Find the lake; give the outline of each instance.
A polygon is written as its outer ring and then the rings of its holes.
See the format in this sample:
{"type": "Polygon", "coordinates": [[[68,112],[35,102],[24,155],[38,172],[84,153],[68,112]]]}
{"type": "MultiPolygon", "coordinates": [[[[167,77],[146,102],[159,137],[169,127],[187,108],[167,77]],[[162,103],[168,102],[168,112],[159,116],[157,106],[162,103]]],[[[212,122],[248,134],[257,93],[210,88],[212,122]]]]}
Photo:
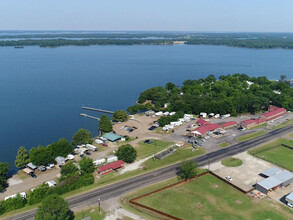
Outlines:
{"type": "Polygon", "coordinates": [[[27,47],[23,49],[16,49],[12,47],[0,47],[0,124],[1,147],[0,161],[6,161],[13,165],[18,148],[23,145],[29,149],[40,145],[47,145],[63,137],[69,140],[80,127],[91,130],[93,136],[97,135],[97,121],[79,116],[82,111],[95,116],[101,116],[95,112],[87,112],[81,109],[82,104],[109,110],[125,109],[129,106],[134,104],[140,93],[147,88],[155,86],[164,85],[169,81],[179,85],[186,79],[196,79],[213,74],[217,76],[224,74],[245,73],[251,76],[266,76],[271,79],[278,79],[281,74],[286,74],[288,78],[293,78],[293,50],[274,49],[270,50],[262,50],[224,47],[225,46],[199,46],[185,45],[163,46],[138,46],[98,46],[80,47],[76,46],[53,48],[27,47]]]}

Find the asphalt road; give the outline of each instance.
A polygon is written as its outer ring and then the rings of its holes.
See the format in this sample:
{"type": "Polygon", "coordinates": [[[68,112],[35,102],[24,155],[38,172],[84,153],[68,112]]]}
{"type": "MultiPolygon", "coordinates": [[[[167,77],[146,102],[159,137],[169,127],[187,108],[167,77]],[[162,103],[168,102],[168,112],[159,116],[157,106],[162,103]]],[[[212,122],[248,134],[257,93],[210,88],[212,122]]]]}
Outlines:
{"type": "MultiPolygon", "coordinates": [[[[174,177],[175,177],[177,172],[178,172],[180,163],[172,165],[153,171],[119,182],[96,189],[71,198],[67,199],[71,208],[79,207],[88,205],[97,203],[99,197],[101,201],[121,196],[126,193],[134,190],[140,188],[174,177]]],[[[248,150],[249,149],[268,141],[270,141],[278,137],[288,133],[292,132],[293,128],[293,124],[286,127],[280,129],[274,130],[266,134],[248,141],[242,142],[204,155],[192,160],[196,162],[201,166],[221,160],[222,158],[231,156],[248,150]]],[[[6,219],[9,220],[22,220],[33,219],[36,211],[36,209],[29,211],[6,219]]]]}

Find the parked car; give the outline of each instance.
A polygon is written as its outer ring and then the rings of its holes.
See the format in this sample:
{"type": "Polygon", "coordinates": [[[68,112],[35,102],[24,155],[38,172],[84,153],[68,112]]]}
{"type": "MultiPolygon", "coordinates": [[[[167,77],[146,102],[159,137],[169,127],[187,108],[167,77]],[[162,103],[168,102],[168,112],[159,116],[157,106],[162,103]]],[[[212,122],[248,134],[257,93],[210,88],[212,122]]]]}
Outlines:
{"type": "Polygon", "coordinates": [[[38,167],[38,170],[44,172],[42,171],[46,171],[46,167],[42,165],[38,167]]]}
{"type": "Polygon", "coordinates": [[[150,139],[146,140],[145,139],[144,143],[149,144],[153,143],[153,140],[148,140],[150,139]]]}
{"type": "Polygon", "coordinates": [[[101,145],[106,147],[109,146],[105,143],[104,143],[101,145]]]}
{"type": "Polygon", "coordinates": [[[288,202],[287,201],[287,206],[291,208],[293,208],[293,204],[292,204],[288,202]]]}
{"type": "Polygon", "coordinates": [[[38,178],[37,177],[34,173],[31,172],[29,175],[34,178],[38,178]]]}
{"type": "Polygon", "coordinates": [[[232,180],[232,179],[230,176],[226,176],[226,179],[231,182],[232,180]]]}
{"type": "Polygon", "coordinates": [[[87,151],[85,151],[85,154],[89,156],[91,155],[91,153],[87,151]]]}
{"type": "Polygon", "coordinates": [[[148,130],[152,130],[151,131],[156,129],[156,127],[154,126],[150,126],[152,127],[148,128],[148,130]]]}

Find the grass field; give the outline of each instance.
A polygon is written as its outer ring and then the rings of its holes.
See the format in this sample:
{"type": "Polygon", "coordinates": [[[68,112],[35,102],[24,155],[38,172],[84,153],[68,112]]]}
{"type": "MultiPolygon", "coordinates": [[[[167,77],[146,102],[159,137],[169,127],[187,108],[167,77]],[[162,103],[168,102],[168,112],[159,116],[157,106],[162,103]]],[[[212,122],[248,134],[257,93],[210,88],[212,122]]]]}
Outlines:
{"type": "Polygon", "coordinates": [[[157,140],[153,140],[153,143],[149,144],[144,143],[144,141],[139,142],[139,147],[136,148],[137,152],[137,158],[140,158],[150,156],[156,152],[158,152],[174,144],[173,142],[168,142],[157,140]]]}
{"type": "Polygon", "coordinates": [[[252,199],[233,188],[222,181],[210,175],[206,175],[183,185],[177,186],[146,197],[138,201],[142,204],[155,208],[159,210],[186,220],[201,219],[212,219],[216,220],[237,219],[249,219],[253,220],[276,219],[280,220],[285,219],[293,219],[293,211],[286,209],[282,209],[279,204],[263,200],[252,199]]]}
{"type": "Polygon", "coordinates": [[[223,159],[221,162],[222,165],[229,167],[237,167],[243,164],[242,160],[241,160],[237,158],[225,158],[227,159],[223,159]]]}
{"type": "Polygon", "coordinates": [[[281,124],[271,127],[271,129],[278,129],[284,127],[293,123],[293,119],[292,119],[290,120],[289,120],[281,124]]]}
{"type": "Polygon", "coordinates": [[[242,136],[238,137],[236,140],[241,142],[244,141],[245,141],[258,137],[267,133],[266,131],[259,131],[257,132],[256,132],[242,136]]]}
{"type": "Polygon", "coordinates": [[[288,136],[293,137],[293,133],[292,133],[288,136]]]}
{"type": "Polygon", "coordinates": [[[93,207],[95,208],[90,208],[86,210],[79,212],[74,213],[75,217],[74,220],[81,220],[87,217],[91,217],[92,220],[100,220],[104,219],[105,215],[105,213],[102,209],[101,211],[101,214],[99,214],[99,208],[97,207],[93,207]]]}
{"type": "Polygon", "coordinates": [[[248,151],[250,154],[262,159],[268,161],[286,169],[293,171],[293,150],[283,146],[281,145],[284,144],[288,146],[293,147],[293,142],[289,140],[282,138],[281,138],[252,150],[248,151]]]}
{"type": "Polygon", "coordinates": [[[145,169],[150,170],[157,169],[158,167],[162,167],[173,163],[183,161],[190,158],[199,156],[204,154],[205,152],[204,148],[200,147],[193,151],[191,146],[187,145],[187,146],[180,148],[176,148],[177,150],[175,153],[161,160],[156,159],[152,158],[146,161],[144,164],[145,169]]]}
{"type": "Polygon", "coordinates": [[[224,142],[219,144],[218,145],[218,146],[224,148],[229,146],[230,144],[226,142],[224,142]]]}

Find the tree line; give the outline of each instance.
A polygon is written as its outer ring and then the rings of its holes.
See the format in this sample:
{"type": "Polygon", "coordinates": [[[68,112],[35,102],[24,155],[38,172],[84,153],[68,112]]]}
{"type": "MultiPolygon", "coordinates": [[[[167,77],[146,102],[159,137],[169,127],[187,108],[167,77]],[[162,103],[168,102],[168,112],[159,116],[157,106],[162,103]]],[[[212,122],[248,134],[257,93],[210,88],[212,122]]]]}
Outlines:
{"type": "Polygon", "coordinates": [[[127,110],[134,113],[150,109],[157,111],[170,111],[197,114],[201,112],[224,114],[230,113],[232,116],[236,116],[237,114],[249,112],[253,114],[257,112],[267,110],[268,106],[272,105],[285,108],[292,111],[293,109],[293,90],[287,81],[281,80],[277,82],[272,81],[263,76],[259,77],[249,77],[248,75],[236,73],[232,75],[222,75],[217,79],[213,74],[204,79],[192,80],[185,80],[181,87],[169,82],[163,87],[154,87],[146,90],[141,93],[138,99],[138,104],[129,107],[127,110]],[[164,109],[164,104],[169,103],[168,107],[164,109]]]}

